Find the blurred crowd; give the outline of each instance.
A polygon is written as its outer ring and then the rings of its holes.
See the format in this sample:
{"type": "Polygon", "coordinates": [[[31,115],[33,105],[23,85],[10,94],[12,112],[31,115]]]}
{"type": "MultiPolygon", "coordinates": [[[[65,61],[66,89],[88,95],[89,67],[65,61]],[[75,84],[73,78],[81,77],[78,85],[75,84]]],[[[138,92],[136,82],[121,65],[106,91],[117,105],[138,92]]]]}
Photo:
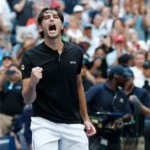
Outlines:
{"type": "Polygon", "coordinates": [[[119,64],[125,67],[130,67],[134,74],[134,84],[138,87],[147,89],[150,94],[150,0],[71,0],[1,0],[0,2],[0,114],[1,112],[0,121],[0,136],[8,135],[9,134],[14,136],[16,140],[17,150],[21,149],[21,143],[18,137],[21,137],[16,133],[22,132],[24,136],[27,146],[31,147],[31,134],[29,130],[31,111],[32,111],[31,106],[25,106],[21,93],[22,87],[21,74],[20,70],[21,66],[21,59],[25,51],[26,51],[44,40],[38,35],[38,26],[36,20],[37,16],[42,8],[51,6],[59,9],[63,12],[65,20],[64,23],[64,29],[62,39],[65,41],[74,43],[83,48],[83,56],[82,75],[84,88],[86,92],[92,85],[104,83],[107,79],[107,70],[108,68],[119,64]]]}

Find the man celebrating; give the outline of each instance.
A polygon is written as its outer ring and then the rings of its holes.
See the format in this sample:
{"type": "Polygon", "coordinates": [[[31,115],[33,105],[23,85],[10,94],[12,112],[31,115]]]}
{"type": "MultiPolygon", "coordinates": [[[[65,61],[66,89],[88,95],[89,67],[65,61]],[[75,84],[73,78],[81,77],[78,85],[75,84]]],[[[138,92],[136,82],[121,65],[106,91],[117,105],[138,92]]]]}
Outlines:
{"type": "Polygon", "coordinates": [[[23,83],[23,92],[24,101],[28,104],[33,104],[33,115],[31,123],[32,136],[33,140],[33,146],[35,150],[78,150],[76,149],[84,150],[88,150],[88,141],[86,136],[84,132],[84,127],[81,123],[80,112],[82,117],[85,127],[87,135],[90,136],[94,135],[96,131],[94,127],[91,123],[88,116],[87,111],[83,87],[80,72],[81,72],[82,58],[82,50],[77,46],[73,44],[68,43],[61,40],[61,34],[63,30],[63,23],[64,19],[62,14],[59,10],[52,8],[44,8],[39,15],[38,20],[39,28],[39,32],[42,37],[44,37],[44,42],[30,50],[25,53],[23,58],[21,67],[22,71],[23,83]]]}

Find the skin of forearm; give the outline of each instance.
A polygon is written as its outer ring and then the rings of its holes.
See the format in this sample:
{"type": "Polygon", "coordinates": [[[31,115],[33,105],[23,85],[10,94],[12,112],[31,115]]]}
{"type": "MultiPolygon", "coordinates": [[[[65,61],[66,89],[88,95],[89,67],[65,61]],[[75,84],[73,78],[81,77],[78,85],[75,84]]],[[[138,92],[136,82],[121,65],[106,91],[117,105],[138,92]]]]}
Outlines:
{"type": "Polygon", "coordinates": [[[80,111],[82,118],[84,121],[89,120],[88,114],[87,111],[86,101],[85,97],[84,90],[82,83],[79,83],[78,86],[78,91],[79,99],[80,111]]]}
{"type": "Polygon", "coordinates": [[[21,2],[15,5],[15,9],[17,12],[21,12],[23,9],[26,3],[26,0],[22,0],[21,2]]]}
{"type": "Polygon", "coordinates": [[[149,117],[150,117],[150,108],[148,108],[145,106],[139,101],[140,105],[140,108],[144,116],[149,117]]]}
{"type": "Polygon", "coordinates": [[[2,91],[3,87],[3,82],[4,84],[5,77],[1,75],[0,78],[0,91],[2,91]]]}
{"type": "Polygon", "coordinates": [[[30,105],[31,104],[35,101],[36,97],[36,87],[35,86],[31,86],[30,81],[26,87],[25,85],[25,87],[22,92],[22,93],[24,100],[25,103],[30,105]]]}

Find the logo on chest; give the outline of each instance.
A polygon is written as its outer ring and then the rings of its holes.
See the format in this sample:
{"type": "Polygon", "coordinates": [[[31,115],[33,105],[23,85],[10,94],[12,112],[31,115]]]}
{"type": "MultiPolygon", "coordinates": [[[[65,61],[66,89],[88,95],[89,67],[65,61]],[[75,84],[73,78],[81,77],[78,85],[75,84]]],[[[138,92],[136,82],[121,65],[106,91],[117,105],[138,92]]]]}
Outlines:
{"type": "Polygon", "coordinates": [[[76,64],[76,61],[70,61],[70,64],[76,64]]]}
{"type": "Polygon", "coordinates": [[[120,103],[124,103],[124,99],[122,97],[120,100],[120,103]]]}

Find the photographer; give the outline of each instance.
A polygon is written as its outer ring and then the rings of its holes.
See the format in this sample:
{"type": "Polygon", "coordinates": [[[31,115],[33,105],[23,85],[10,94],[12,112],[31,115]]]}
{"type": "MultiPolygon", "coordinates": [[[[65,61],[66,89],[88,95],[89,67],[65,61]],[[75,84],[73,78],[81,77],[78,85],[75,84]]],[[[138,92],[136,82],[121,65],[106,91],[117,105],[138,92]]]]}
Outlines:
{"type": "MultiPolygon", "coordinates": [[[[97,108],[102,111],[104,110],[106,112],[122,112],[124,115],[122,119],[118,119],[114,121],[115,127],[120,125],[122,120],[122,122],[128,122],[131,120],[131,116],[130,113],[131,113],[128,99],[126,95],[122,89],[118,87],[124,87],[124,86],[126,82],[129,77],[129,74],[126,73],[123,67],[119,66],[115,66],[109,69],[108,70],[108,81],[107,81],[103,84],[97,85],[90,88],[86,94],[87,103],[92,105],[90,105],[93,109],[97,108]]],[[[91,138],[90,139],[91,144],[90,145],[90,149],[93,150],[119,150],[121,149],[120,138],[120,133],[117,132],[115,138],[114,136],[110,136],[104,137],[100,135],[97,135],[91,138]]]]}
{"type": "MultiPolygon", "coordinates": [[[[126,67],[126,71],[131,74],[132,74],[131,78],[128,81],[125,86],[125,91],[128,96],[131,103],[131,107],[133,112],[134,112],[133,106],[133,102],[135,99],[138,103],[139,101],[141,116],[139,116],[140,120],[139,127],[139,132],[138,130],[139,135],[138,137],[144,136],[143,135],[143,131],[145,126],[144,125],[144,117],[150,117],[150,98],[148,92],[143,88],[139,88],[135,86],[133,82],[134,80],[134,75],[131,69],[127,68],[126,67]]],[[[149,134],[148,130],[144,135],[145,139],[145,150],[149,150],[148,146],[149,147],[150,147],[149,142],[149,137],[147,135],[149,134]]]]}
{"type": "MultiPolygon", "coordinates": [[[[123,67],[119,66],[115,66],[109,69],[108,70],[108,81],[107,81],[103,84],[97,85],[90,88],[86,94],[87,103],[92,103],[92,108],[99,108],[99,110],[107,112],[122,112],[124,115],[122,119],[118,119],[115,121],[114,122],[115,126],[121,124],[121,120],[124,122],[128,122],[131,120],[131,116],[130,113],[131,113],[128,99],[126,95],[122,89],[118,87],[124,87],[125,84],[129,76],[125,71],[123,67]]],[[[119,150],[121,149],[120,140],[120,132],[119,135],[117,130],[116,136],[107,136],[107,138],[100,135],[97,135],[93,137],[90,139],[91,143],[91,145],[94,145],[93,148],[91,147],[90,146],[91,150],[119,150]],[[93,140],[94,144],[92,142],[93,140]]]]}
{"type": "Polygon", "coordinates": [[[21,78],[21,74],[16,65],[14,64],[12,64],[8,66],[8,69],[6,69],[1,73],[0,80],[0,101],[1,105],[0,110],[1,113],[9,115],[13,117],[13,116],[21,114],[23,110],[24,106],[23,98],[21,94],[22,88],[21,78]]]}

